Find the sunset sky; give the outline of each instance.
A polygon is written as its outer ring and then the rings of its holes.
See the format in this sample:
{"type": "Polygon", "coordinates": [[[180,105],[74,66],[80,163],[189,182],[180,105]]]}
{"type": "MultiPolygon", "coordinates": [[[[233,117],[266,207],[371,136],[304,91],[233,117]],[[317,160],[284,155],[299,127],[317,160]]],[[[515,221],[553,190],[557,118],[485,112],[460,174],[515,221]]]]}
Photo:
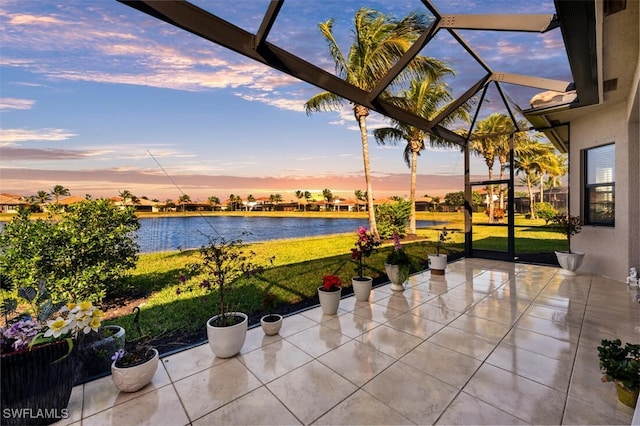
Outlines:
{"type": "MultiPolygon", "coordinates": [[[[348,103],[341,112],[305,115],[302,104],[320,90],[244,58],[112,0],[80,1],[41,1],[3,0],[0,7],[0,192],[30,195],[58,184],[68,187],[73,195],[113,196],[126,188],[135,195],[161,199],[177,198],[182,190],[195,200],[214,195],[224,199],[230,194],[261,196],[279,192],[288,201],[295,190],[310,190],[315,196],[325,188],[348,198],[357,189],[365,190],[359,132],[348,103]]],[[[269,40],[328,70],[333,70],[325,43],[317,27],[318,22],[336,17],[335,32],[344,51],[349,47],[353,14],[362,5],[402,17],[412,10],[425,10],[420,1],[329,1],[287,0],[269,40]]],[[[478,53],[496,70],[572,81],[562,45],[560,29],[544,34],[500,33],[498,42],[485,32],[460,31],[478,53]],[[532,70],[531,58],[537,59],[532,70]]],[[[427,149],[418,160],[418,194],[440,195],[462,189],[463,158],[458,150],[427,149]]],[[[370,137],[374,195],[408,195],[409,171],[402,158],[402,147],[378,146],[370,137]]],[[[434,2],[442,13],[553,13],[553,1],[439,1],[434,2]]],[[[257,30],[269,0],[203,1],[192,2],[252,32],[257,30]]],[[[458,72],[453,94],[461,93],[480,76],[478,67],[460,60],[461,54],[444,34],[428,46],[436,57],[446,58],[458,72]]],[[[541,90],[510,87],[509,95],[526,108],[528,99],[541,90]]],[[[383,116],[373,113],[368,120],[369,131],[386,123],[383,116]]],[[[484,163],[475,157],[471,174],[486,175],[484,163]]],[[[480,115],[488,115],[499,103],[492,98],[480,115]]]]}

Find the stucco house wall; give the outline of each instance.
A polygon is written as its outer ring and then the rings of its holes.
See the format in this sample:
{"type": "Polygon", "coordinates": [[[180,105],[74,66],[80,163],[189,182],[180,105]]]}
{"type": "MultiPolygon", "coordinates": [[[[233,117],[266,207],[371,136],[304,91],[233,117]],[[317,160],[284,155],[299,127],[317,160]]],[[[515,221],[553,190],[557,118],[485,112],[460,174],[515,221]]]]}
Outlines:
{"type": "MultiPolygon", "coordinates": [[[[638,188],[640,184],[638,177],[638,139],[630,144],[630,137],[634,127],[628,115],[628,101],[603,109],[599,108],[591,114],[586,114],[571,121],[570,165],[570,214],[583,216],[584,201],[583,197],[584,179],[582,152],[586,149],[615,142],[615,227],[585,225],[581,233],[571,238],[571,250],[586,253],[581,271],[589,272],[624,281],[631,266],[640,266],[640,260],[635,252],[638,238],[638,188]]],[[[637,137],[637,125],[634,137],[637,137]]]]}

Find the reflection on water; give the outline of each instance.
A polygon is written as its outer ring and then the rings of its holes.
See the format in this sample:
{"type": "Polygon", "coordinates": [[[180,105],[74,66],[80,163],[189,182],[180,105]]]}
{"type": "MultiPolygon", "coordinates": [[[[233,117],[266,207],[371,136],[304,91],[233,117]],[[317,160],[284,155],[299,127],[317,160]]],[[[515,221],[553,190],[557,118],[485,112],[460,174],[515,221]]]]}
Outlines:
{"type": "MultiPolygon", "coordinates": [[[[178,250],[197,248],[208,242],[208,236],[229,239],[241,237],[244,242],[254,242],[290,238],[317,236],[344,233],[355,232],[359,226],[368,226],[368,219],[330,218],[292,218],[237,216],[212,216],[206,217],[191,216],[181,217],[143,218],[139,220],[141,225],[137,235],[141,253],[178,250]],[[241,236],[242,232],[250,232],[251,235],[241,236]]],[[[424,227],[438,225],[436,221],[417,221],[417,227],[424,227]]]]}

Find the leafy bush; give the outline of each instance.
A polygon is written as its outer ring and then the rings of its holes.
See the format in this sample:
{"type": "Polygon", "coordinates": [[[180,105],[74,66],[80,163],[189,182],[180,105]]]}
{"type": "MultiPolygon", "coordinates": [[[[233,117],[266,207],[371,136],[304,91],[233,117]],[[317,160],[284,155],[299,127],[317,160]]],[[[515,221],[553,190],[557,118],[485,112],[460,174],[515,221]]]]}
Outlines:
{"type": "Polygon", "coordinates": [[[534,210],[537,216],[538,217],[545,220],[545,224],[549,225],[549,223],[558,213],[550,203],[546,202],[540,202],[534,205],[534,210]]]}
{"type": "Polygon", "coordinates": [[[49,215],[48,220],[31,220],[29,212],[23,211],[5,226],[0,236],[0,268],[20,287],[30,286],[42,279],[46,280],[53,300],[83,300],[99,302],[109,293],[118,290],[129,270],[135,267],[139,255],[135,232],[140,226],[132,209],[120,209],[107,200],[87,200],[67,207],[67,211],[49,215]]]}
{"type": "Polygon", "coordinates": [[[410,213],[411,205],[410,201],[400,200],[393,203],[380,204],[375,207],[375,213],[377,229],[381,238],[386,239],[391,238],[395,232],[401,237],[406,235],[406,230],[410,213]]]}

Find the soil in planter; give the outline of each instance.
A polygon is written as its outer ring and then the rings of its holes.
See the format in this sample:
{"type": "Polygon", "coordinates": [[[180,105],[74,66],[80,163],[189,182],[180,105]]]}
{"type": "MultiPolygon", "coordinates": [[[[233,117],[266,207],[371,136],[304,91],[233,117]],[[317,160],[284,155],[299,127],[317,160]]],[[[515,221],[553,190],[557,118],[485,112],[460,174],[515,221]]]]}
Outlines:
{"type": "Polygon", "coordinates": [[[271,314],[268,315],[263,317],[262,320],[266,322],[276,322],[281,319],[281,317],[277,315],[271,314]]]}
{"type": "Polygon", "coordinates": [[[236,325],[241,323],[245,320],[243,317],[235,315],[226,315],[223,317],[219,317],[209,322],[210,325],[216,327],[227,327],[236,325]]]}

